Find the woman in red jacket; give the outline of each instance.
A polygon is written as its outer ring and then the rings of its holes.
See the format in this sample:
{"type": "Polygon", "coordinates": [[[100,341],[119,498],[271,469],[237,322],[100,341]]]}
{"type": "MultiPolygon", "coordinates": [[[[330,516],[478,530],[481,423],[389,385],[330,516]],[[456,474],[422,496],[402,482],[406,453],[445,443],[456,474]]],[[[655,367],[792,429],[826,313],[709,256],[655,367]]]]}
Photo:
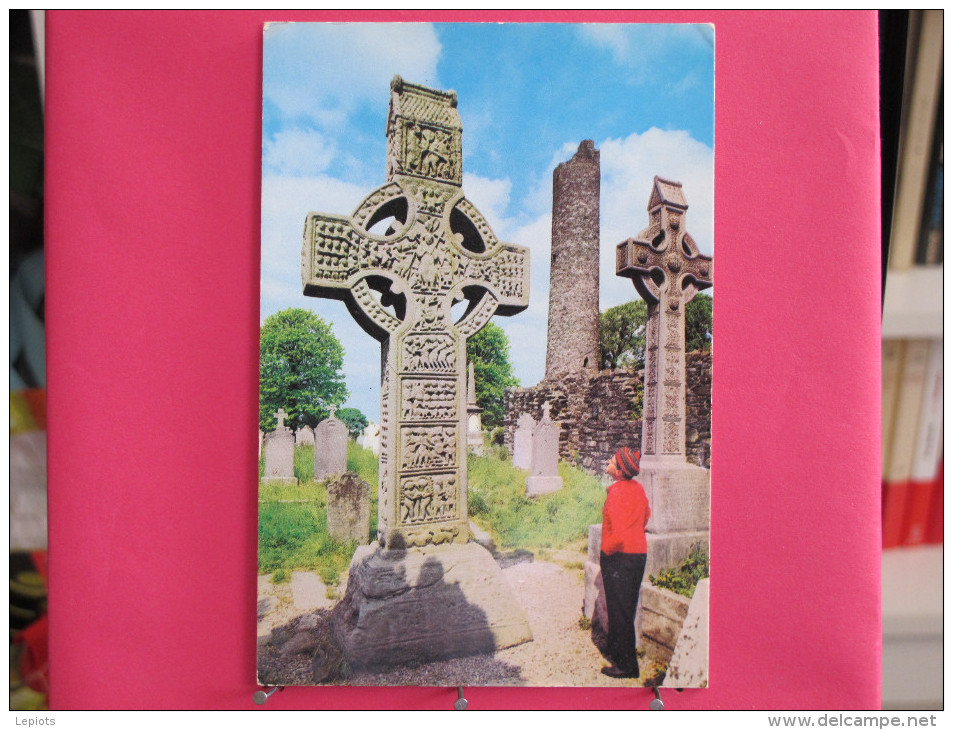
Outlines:
{"type": "Polygon", "coordinates": [[[600,562],[608,613],[608,654],[614,665],[601,669],[603,674],[616,678],[639,677],[634,624],[640,588],[646,564],[647,548],[645,528],[650,516],[650,508],[643,486],[633,478],[639,474],[640,452],[622,447],[607,464],[607,473],[616,481],[609,487],[604,507],[600,562]]]}

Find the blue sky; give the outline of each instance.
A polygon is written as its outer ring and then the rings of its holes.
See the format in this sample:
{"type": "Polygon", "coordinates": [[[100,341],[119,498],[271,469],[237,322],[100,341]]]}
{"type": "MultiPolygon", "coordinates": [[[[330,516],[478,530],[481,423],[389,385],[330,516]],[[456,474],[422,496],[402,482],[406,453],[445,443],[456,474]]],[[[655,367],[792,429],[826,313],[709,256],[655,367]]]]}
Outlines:
{"type": "Polygon", "coordinates": [[[351,396],[347,403],[377,421],[380,345],[357,326],[341,302],[306,297],[301,293],[300,262],[304,218],[311,210],[348,216],[370,191],[384,183],[387,111],[390,79],[397,73],[410,82],[456,92],[463,129],[463,190],[502,240],[529,247],[532,264],[530,307],[518,316],[493,318],[509,335],[515,373],[525,387],[542,379],[545,361],[553,168],[571,157],[583,139],[593,139],[601,154],[600,308],[604,309],[639,297],[630,281],[614,275],[614,245],[647,227],[646,208],[654,174],[681,181],[689,206],[687,227],[704,253],[713,254],[714,72],[714,28],[704,25],[458,23],[448,24],[297,23],[268,25],[264,38],[262,176],[262,252],[261,319],[288,306],[310,309],[329,322],[345,350],[345,373],[351,396]]]}

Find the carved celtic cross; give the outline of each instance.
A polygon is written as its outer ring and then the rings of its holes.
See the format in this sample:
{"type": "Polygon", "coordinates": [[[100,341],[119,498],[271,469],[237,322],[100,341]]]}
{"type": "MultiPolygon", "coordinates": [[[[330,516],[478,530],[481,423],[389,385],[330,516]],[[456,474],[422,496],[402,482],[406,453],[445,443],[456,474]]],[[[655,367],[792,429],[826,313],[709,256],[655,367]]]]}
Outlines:
{"type": "Polygon", "coordinates": [[[639,234],[617,245],[616,274],[631,279],[647,306],[647,314],[642,445],[643,465],[685,463],[686,448],[685,441],[685,307],[698,291],[711,287],[713,283],[713,262],[711,257],[701,254],[695,242],[686,230],[685,221],[688,206],[680,184],[655,176],[648,207],[650,226],[639,234]]]}
{"type": "Polygon", "coordinates": [[[468,541],[466,473],[467,394],[465,346],[467,338],[482,328],[494,314],[513,315],[529,306],[529,256],[526,248],[498,241],[484,218],[462,192],[462,128],[455,95],[404,82],[398,75],[392,80],[387,129],[387,183],[367,196],[350,217],[311,213],[306,218],[302,259],[302,280],[305,295],[343,300],[360,326],[382,344],[381,431],[378,537],[387,548],[468,541]],[[458,316],[452,307],[457,302],[467,302],[458,316]]]}

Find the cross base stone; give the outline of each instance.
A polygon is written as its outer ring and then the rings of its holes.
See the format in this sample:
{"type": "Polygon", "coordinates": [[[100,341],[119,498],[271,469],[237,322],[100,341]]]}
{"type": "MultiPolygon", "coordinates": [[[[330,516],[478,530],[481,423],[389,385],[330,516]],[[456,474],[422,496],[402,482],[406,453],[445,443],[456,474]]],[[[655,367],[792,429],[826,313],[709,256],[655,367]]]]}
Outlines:
{"type": "Polygon", "coordinates": [[[690,531],[656,534],[647,534],[648,551],[645,576],[655,575],[662,571],[676,566],[688,557],[693,547],[700,544],[706,553],[708,552],[710,533],[706,531],[690,531]]]}
{"type": "Polygon", "coordinates": [[[526,487],[526,496],[537,496],[561,490],[563,486],[563,479],[559,476],[531,476],[527,478],[526,487]]]}
{"type": "Polygon", "coordinates": [[[499,567],[487,550],[475,543],[428,546],[403,550],[383,550],[377,542],[357,549],[352,559],[346,596],[336,609],[332,621],[333,632],[351,667],[375,668],[488,653],[533,640],[525,613],[515,601],[499,567]]]}

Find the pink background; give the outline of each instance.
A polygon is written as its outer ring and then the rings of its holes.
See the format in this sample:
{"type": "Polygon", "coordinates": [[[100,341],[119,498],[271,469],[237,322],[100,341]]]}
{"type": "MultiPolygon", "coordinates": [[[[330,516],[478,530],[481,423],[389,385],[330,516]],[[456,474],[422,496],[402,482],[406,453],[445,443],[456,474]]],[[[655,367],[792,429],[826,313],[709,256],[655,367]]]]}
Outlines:
{"type": "MultiPolygon", "coordinates": [[[[51,11],[47,21],[47,324],[48,330],[51,706],[55,709],[251,709],[255,685],[256,445],[262,22],[269,20],[355,19],[351,13],[51,11]]],[[[880,670],[879,408],[880,274],[877,17],[875,12],[616,12],[593,15],[552,12],[475,15],[447,12],[364,14],[361,19],[712,22],[716,29],[716,253],[719,275],[713,412],[711,652],[709,689],[664,693],[667,709],[878,709],[880,670]]],[[[449,709],[457,695],[453,688],[291,688],[269,700],[264,709],[449,709]]],[[[472,709],[644,709],[653,693],[647,689],[472,688],[466,692],[472,709]]]]}

